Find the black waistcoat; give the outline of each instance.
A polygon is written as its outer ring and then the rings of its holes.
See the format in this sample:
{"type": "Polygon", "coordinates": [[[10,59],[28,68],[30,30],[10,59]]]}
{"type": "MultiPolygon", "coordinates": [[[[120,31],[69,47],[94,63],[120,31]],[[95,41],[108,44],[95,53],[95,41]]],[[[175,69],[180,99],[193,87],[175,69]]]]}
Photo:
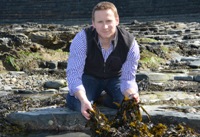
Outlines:
{"type": "Polygon", "coordinates": [[[86,74],[91,75],[95,77],[104,79],[108,78],[117,77],[121,76],[121,69],[124,62],[126,61],[127,55],[133,41],[133,35],[129,33],[124,29],[117,27],[118,35],[118,40],[116,46],[105,62],[102,54],[101,47],[102,46],[98,45],[98,35],[96,31],[93,27],[90,27],[85,29],[87,40],[87,56],[84,69],[84,74],[86,74]]]}

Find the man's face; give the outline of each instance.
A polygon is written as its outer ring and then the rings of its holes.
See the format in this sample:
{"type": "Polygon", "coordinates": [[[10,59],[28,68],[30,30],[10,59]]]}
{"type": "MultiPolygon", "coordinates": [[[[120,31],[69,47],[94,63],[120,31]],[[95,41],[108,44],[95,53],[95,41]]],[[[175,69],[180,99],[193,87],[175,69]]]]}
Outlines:
{"type": "Polygon", "coordinates": [[[116,27],[119,23],[119,18],[115,16],[112,10],[110,9],[106,10],[101,10],[95,11],[94,18],[93,22],[92,23],[94,28],[96,28],[96,30],[100,37],[104,39],[109,39],[113,38],[116,30],[116,27]]]}

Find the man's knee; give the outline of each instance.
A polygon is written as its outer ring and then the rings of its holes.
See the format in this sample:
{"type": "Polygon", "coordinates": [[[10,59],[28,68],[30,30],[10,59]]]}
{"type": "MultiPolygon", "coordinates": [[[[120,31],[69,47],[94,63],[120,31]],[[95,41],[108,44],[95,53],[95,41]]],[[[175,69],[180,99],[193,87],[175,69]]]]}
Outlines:
{"type": "Polygon", "coordinates": [[[75,111],[81,111],[81,105],[80,101],[73,96],[72,96],[69,94],[67,94],[66,99],[66,107],[67,107],[75,111]]]}

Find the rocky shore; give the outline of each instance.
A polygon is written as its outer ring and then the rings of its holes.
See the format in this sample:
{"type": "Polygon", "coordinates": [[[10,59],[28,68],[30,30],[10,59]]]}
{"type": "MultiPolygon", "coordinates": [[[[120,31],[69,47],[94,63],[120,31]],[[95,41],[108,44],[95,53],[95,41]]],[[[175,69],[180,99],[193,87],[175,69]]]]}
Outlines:
{"type": "MultiPolygon", "coordinates": [[[[78,31],[84,27],[88,26],[88,24],[80,26],[67,26],[59,24],[47,24],[27,23],[25,24],[20,24],[2,25],[0,29],[0,101],[1,105],[0,108],[0,135],[22,132],[27,129],[30,130],[57,130],[61,131],[65,130],[76,131],[80,131],[84,130],[84,125],[85,121],[80,114],[69,110],[65,106],[66,102],[65,97],[68,91],[67,84],[65,80],[65,71],[67,64],[67,57],[71,40],[78,31]]],[[[164,122],[168,124],[184,122],[199,132],[200,112],[200,93],[199,89],[200,75],[200,24],[197,22],[167,22],[161,21],[139,22],[135,20],[130,23],[119,24],[135,35],[136,39],[140,45],[141,57],[137,74],[137,81],[139,86],[141,97],[141,101],[152,117],[153,122],[164,122]]],[[[115,111],[110,110],[106,115],[114,115],[115,111]]],[[[103,112],[108,112],[103,107],[103,112]]]]}

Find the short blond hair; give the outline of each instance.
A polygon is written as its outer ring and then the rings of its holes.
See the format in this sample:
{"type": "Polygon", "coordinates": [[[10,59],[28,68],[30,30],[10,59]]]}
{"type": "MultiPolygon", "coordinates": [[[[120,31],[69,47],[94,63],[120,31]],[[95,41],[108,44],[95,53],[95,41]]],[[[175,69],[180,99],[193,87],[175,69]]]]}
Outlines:
{"type": "Polygon", "coordinates": [[[113,12],[116,18],[117,17],[118,18],[119,17],[118,12],[116,7],[113,3],[104,1],[105,2],[101,2],[96,5],[93,9],[92,14],[92,18],[93,22],[95,19],[95,15],[94,17],[95,11],[101,10],[104,10],[111,9],[113,12]]]}

